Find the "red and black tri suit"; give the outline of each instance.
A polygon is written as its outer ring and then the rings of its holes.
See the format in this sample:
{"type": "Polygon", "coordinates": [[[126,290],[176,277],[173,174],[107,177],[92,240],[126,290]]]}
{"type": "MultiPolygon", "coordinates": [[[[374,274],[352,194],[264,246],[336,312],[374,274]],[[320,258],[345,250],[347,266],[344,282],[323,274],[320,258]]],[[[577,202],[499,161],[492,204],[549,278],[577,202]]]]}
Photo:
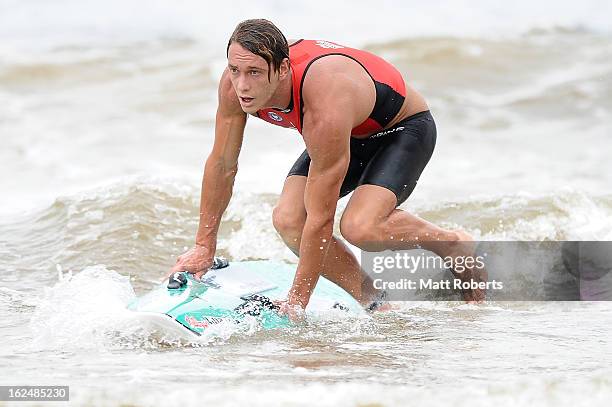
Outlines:
{"type": "MultiPolygon", "coordinates": [[[[380,57],[366,51],[348,47],[328,41],[301,39],[290,45],[289,52],[292,80],[292,97],[288,109],[265,108],[256,112],[257,117],[275,125],[295,129],[302,135],[304,102],[302,95],[304,80],[312,63],[329,55],[340,55],[351,59],[360,64],[372,79],[376,90],[376,99],[374,107],[368,118],[350,131],[352,136],[360,136],[369,135],[368,139],[351,137],[350,144],[351,156],[348,170],[340,192],[340,197],[345,196],[360,185],[369,184],[381,186],[390,190],[396,195],[398,205],[407,199],[415,187],[420,175],[431,156],[435,147],[436,135],[435,123],[429,111],[420,112],[401,121],[391,128],[384,129],[396,116],[403,105],[406,95],[406,85],[400,72],[392,65],[380,57]]],[[[305,150],[292,167],[288,176],[295,175],[307,176],[310,160],[309,153],[305,150]]]]}

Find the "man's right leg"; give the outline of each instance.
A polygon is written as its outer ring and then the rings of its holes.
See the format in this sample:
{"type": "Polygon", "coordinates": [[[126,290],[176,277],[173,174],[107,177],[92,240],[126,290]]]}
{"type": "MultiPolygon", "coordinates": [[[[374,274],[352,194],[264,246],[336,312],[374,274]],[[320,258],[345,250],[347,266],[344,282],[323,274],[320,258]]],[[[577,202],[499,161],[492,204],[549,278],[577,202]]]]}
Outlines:
{"type": "MultiPolygon", "coordinates": [[[[373,288],[371,279],[361,268],[355,256],[345,244],[336,238],[332,237],[328,253],[325,259],[322,274],[326,278],[335,283],[349,293],[363,305],[369,305],[379,293],[373,288]]],[[[287,246],[299,257],[299,250],[303,228],[306,220],[306,211],[304,203],[304,193],[307,177],[299,175],[290,175],[286,179],[279,201],[273,212],[273,224],[287,246]]]]}

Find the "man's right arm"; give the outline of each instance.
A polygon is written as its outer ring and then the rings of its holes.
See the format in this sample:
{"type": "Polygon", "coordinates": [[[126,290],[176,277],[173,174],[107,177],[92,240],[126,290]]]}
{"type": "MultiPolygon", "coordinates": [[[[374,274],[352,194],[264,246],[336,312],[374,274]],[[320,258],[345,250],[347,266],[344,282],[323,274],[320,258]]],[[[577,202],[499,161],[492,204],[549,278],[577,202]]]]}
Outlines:
{"type": "Polygon", "coordinates": [[[211,152],[206,162],[202,184],[200,211],[200,222],[196,238],[196,244],[212,247],[216,247],[216,238],[222,215],[227,207],[232,194],[233,185],[238,168],[238,158],[240,151],[247,117],[241,108],[228,76],[226,69],[221,79],[219,87],[219,103],[216,115],[214,144],[211,152]]]}
{"type": "Polygon", "coordinates": [[[247,116],[242,110],[237,97],[229,79],[227,70],[225,70],[220,81],[218,93],[218,107],[216,115],[214,144],[205,165],[202,185],[200,205],[199,226],[196,234],[195,247],[179,257],[170,274],[179,271],[188,271],[194,274],[197,279],[205,273],[212,264],[212,260],[216,249],[217,235],[222,216],[229,203],[238,166],[238,158],[242,144],[243,137],[247,116]]]}

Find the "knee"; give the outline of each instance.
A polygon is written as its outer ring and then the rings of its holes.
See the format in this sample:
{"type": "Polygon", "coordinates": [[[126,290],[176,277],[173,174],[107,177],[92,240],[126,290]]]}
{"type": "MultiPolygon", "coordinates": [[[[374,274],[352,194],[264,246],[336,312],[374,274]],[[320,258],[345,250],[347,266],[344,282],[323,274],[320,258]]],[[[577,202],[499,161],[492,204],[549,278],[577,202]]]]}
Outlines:
{"type": "Polygon", "coordinates": [[[354,216],[346,216],[346,215],[341,218],[340,227],[340,231],[343,237],[350,243],[366,251],[373,248],[379,239],[380,229],[371,219],[354,216]]]}
{"type": "Polygon", "coordinates": [[[273,226],[283,238],[293,236],[301,236],[305,221],[305,214],[301,213],[291,208],[288,208],[284,206],[276,206],[273,211],[273,226]]]}

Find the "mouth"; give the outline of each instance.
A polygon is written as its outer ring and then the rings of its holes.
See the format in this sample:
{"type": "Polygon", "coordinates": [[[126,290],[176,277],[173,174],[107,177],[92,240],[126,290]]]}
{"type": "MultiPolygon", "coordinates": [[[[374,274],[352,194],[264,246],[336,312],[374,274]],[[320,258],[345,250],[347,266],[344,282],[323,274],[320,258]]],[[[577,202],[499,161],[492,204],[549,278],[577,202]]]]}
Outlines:
{"type": "Polygon", "coordinates": [[[241,103],[247,105],[245,104],[250,104],[254,99],[255,98],[244,97],[240,97],[240,99],[241,103]]]}

